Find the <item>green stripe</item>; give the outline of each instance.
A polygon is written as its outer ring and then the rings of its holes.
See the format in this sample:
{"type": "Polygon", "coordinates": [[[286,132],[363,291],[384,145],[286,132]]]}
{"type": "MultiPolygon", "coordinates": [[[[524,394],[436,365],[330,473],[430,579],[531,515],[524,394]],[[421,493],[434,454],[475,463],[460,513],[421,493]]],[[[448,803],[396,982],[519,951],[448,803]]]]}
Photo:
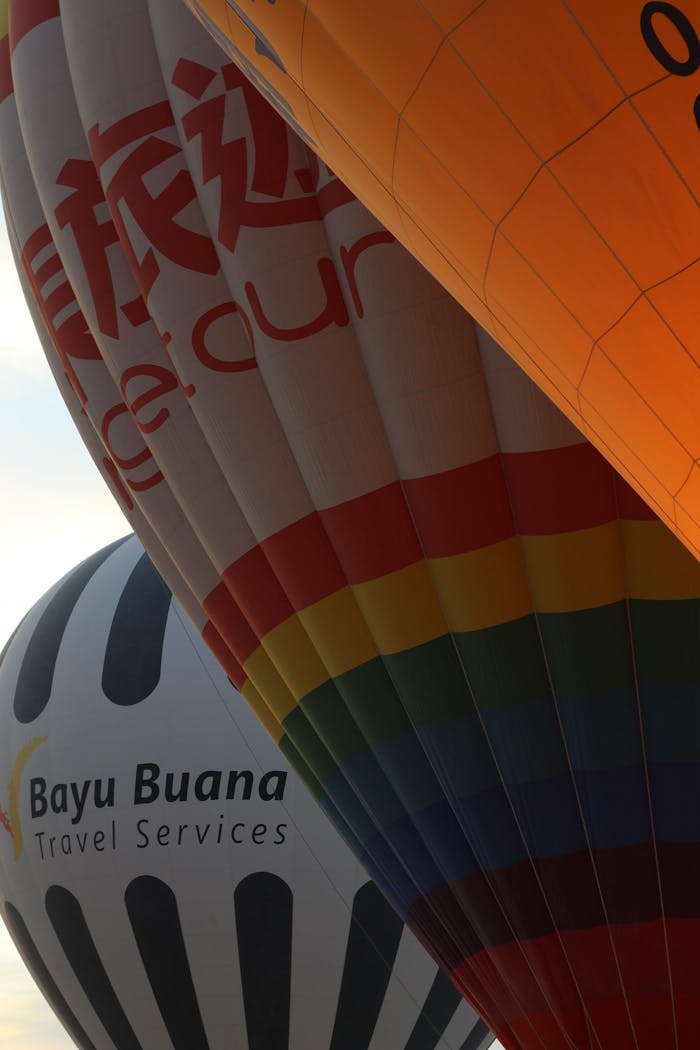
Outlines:
{"type": "MultiPolygon", "coordinates": [[[[591,610],[534,616],[479,631],[443,637],[383,659],[376,658],[310,692],[285,721],[285,731],[322,785],[343,766],[352,777],[367,777],[372,810],[387,817],[401,805],[418,812],[441,795],[430,761],[454,793],[465,797],[492,787],[498,780],[490,749],[507,783],[543,781],[566,772],[570,759],[574,769],[592,771],[625,767],[641,762],[642,752],[627,605],[623,602],[591,610]],[[415,746],[410,750],[413,726],[428,757],[415,746]],[[382,769],[396,789],[382,784],[382,769]],[[483,739],[482,721],[489,739],[483,739]]],[[[648,682],[700,682],[700,601],[630,602],[640,689],[648,682]]],[[[671,733],[655,730],[653,717],[647,729],[649,754],[668,756],[671,733]]],[[[695,708],[677,700],[672,715],[680,728],[697,736],[695,708]]],[[[687,741],[678,741],[678,755],[690,753],[687,741]]]]}
{"type": "Polygon", "coordinates": [[[373,745],[409,730],[410,724],[382,660],[377,657],[325,683],[308,694],[301,702],[302,708],[314,725],[322,721],[332,736],[335,748],[344,755],[351,755],[368,744],[373,745]],[[347,723],[349,710],[352,724],[347,723]]]}
{"type": "Polygon", "coordinates": [[[549,671],[557,693],[587,693],[618,688],[633,680],[632,651],[626,601],[593,609],[559,614],[540,614],[538,618],[549,671]]]}
{"type": "Polygon", "coordinates": [[[673,601],[634,600],[630,602],[630,613],[633,626],[636,662],[640,678],[650,682],[677,683],[700,683],[700,600],[696,599],[673,601]]]}
{"type": "Polygon", "coordinates": [[[324,793],[324,788],[291,740],[285,735],[280,740],[278,746],[281,752],[317,802],[324,793]]]}
{"type": "Polygon", "coordinates": [[[493,708],[525,703],[549,692],[549,683],[536,620],[533,614],[501,625],[456,635],[457,646],[472,690],[480,709],[493,708]]]}

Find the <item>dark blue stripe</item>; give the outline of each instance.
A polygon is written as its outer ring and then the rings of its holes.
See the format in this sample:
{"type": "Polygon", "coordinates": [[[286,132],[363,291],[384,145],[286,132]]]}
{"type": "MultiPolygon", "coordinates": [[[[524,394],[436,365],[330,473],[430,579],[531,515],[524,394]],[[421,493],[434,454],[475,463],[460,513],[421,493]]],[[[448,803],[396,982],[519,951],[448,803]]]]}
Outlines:
{"type": "MultiPolygon", "coordinates": [[[[402,908],[408,909],[414,900],[447,881],[462,879],[480,870],[491,871],[528,861],[529,853],[537,859],[553,858],[585,851],[587,846],[570,778],[566,776],[546,782],[509,786],[510,800],[502,789],[463,799],[443,800],[419,814],[407,815],[363,843],[363,864],[372,858],[383,890],[387,882],[395,884],[402,908]],[[432,839],[443,847],[426,852],[426,843],[432,839]],[[415,882],[413,890],[402,866],[406,863],[415,882]],[[461,828],[455,825],[453,806],[460,818],[461,828]],[[515,823],[514,810],[521,825],[515,823]]],[[[581,774],[576,778],[592,848],[601,849],[636,845],[650,840],[649,812],[643,768],[634,768],[581,774]]],[[[657,837],[683,841],[700,837],[700,807],[693,806],[693,800],[700,796],[700,766],[650,766],[657,837]],[[679,791],[688,802],[679,806],[679,791]]]]}
{"type": "Polygon", "coordinates": [[[482,1020],[478,1020],[467,1038],[460,1048],[460,1050],[485,1050],[493,1044],[495,1038],[487,1026],[482,1020]]]}
{"type": "Polygon", "coordinates": [[[140,955],[159,1010],[175,1050],[209,1050],[187,956],[175,895],[168,885],[155,877],[141,876],[131,881],[125,892],[125,903],[140,955]]]}
{"type": "Polygon", "coordinates": [[[124,587],[115,612],[108,638],[103,668],[102,687],[105,694],[113,703],[122,706],[135,705],[148,697],[156,687],[160,679],[164,637],[172,595],[145,553],[137,563],[124,587]]]}
{"type": "Polygon", "coordinates": [[[404,1050],[435,1050],[463,998],[446,975],[438,970],[423,1007],[404,1050]]]}
{"type": "Polygon", "coordinates": [[[649,763],[649,779],[654,818],[655,833],[657,840],[672,842],[695,842],[700,840],[700,765],[676,763],[649,763]]]}
{"type": "MultiPolygon", "coordinates": [[[[591,844],[594,849],[612,848],[636,845],[651,840],[651,829],[647,786],[643,766],[639,764],[626,768],[577,773],[576,778],[580,799],[591,844]]],[[[562,848],[563,843],[557,843],[556,829],[552,829],[549,844],[548,856],[559,856],[568,851],[562,848]]]]}
{"type": "Polygon", "coordinates": [[[5,915],[8,928],[24,962],[43,995],[74,1041],[83,1050],[95,1050],[94,1046],[60,991],[45,964],[37,948],[20,913],[9,901],[5,903],[5,915]]]}
{"type": "Polygon", "coordinates": [[[637,697],[634,685],[631,681],[622,687],[573,693],[557,693],[557,705],[566,737],[571,762],[575,769],[592,771],[630,765],[640,762],[642,754],[637,697]]]}
{"type": "Polygon", "coordinates": [[[88,927],[81,907],[77,899],[67,890],[54,884],[46,892],[46,910],[62,948],[86,996],[108,1035],[119,1050],[143,1050],[123,1010],[104,967],[88,927]]]}
{"type": "Polygon", "coordinates": [[[700,681],[695,681],[689,684],[680,683],[640,683],[640,696],[646,753],[649,760],[662,763],[683,762],[687,763],[700,762],[700,681]]]}
{"type": "Polygon", "coordinates": [[[368,1050],[391,975],[404,924],[372,882],[368,882],[355,895],[338,1003],[331,1041],[330,1050],[368,1050]]]}
{"type": "Polygon", "coordinates": [[[260,872],[245,877],[235,890],[234,898],[240,967],[249,1050],[288,1050],[290,1015],[293,899],[290,889],[283,880],[272,874],[260,872]]]}
{"type": "Polygon", "coordinates": [[[24,724],[31,723],[42,713],[50,697],[56,662],[64,633],[73,610],[85,588],[96,571],[109,556],[130,537],[124,537],[97,552],[72,571],[53,596],[41,616],[29,641],[21,666],[14,697],[14,712],[18,721],[24,724]]]}
{"type": "MultiPolygon", "coordinates": [[[[455,845],[465,835],[472,844],[480,866],[488,869],[506,866],[526,858],[528,852],[537,857],[554,857],[586,848],[588,839],[594,848],[611,848],[646,842],[651,835],[644,768],[640,763],[621,768],[575,771],[573,784],[569,773],[541,781],[507,784],[507,794],[502,786],[465,797],[445,798],[415,814],[404,813],[380,832],[365,817],[353,823],[353,832],[366,850],[381,834],[394,844],[394,852],[408,856],[421,867],[424,862],[413,856],[428,846],[434,863],[451,871],[449,878],[465,875],[466,851],[460,857],[455,845]],[[448,841],[450,855],[441,854],[440,842],[448,841]],[[586,835],[580,819],[583,812],[586,835]]],[[[648,762],[648,767],[653,786],[654,814],[659,838],[664,827],[669,830],[663,837],[681,841],[700,836],[699,809],[683,803],[700,796],[700,762],[648,762]]],[[[343,797],[350,792],[341,771],[327,779],[325,786],[344,813],[352,810],[343,797]]],[[[356,756],[353,760],[356,774],[361,762],[356,756]]],[[[425,871],[430,871],[430,861],[426,861],[425,871]]]]}

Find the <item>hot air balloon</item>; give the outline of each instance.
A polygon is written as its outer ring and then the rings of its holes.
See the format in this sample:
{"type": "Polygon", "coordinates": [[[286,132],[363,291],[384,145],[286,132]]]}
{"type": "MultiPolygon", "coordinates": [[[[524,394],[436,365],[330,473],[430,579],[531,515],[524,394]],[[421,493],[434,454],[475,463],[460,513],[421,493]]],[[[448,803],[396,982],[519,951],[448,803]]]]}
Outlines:
{"type": "Polygon", "coordinates": [[[700,144],[700,3],[633,0],[542,0],[525,4],[517,0],[415,0],[400,4],[363,0],[350,4],[316,0],[273,4],[244,0],[186,0],[222,46],[363,201],[496,338],[569,417],[624,474],[697,556],[700,551],[700,415],[700,342],[694,311],[700,283],[697,153],[700,144]]]}
{"type": "Polygon", "coordinates": [[[321,813],[191,627],[134,537],[102,549],[69,573],[27,614],[0,665],[0,782],[10,785],[0,829],[0,893],[5,921],[38,984],[78,1046],[86,1050],[141,1047],[182,1050],[344,1050],[487,1050],[494,1038],[396,916],[321,813]]]}
{"type": "Polygon", "coordinates": [[[0,163],[10,231],[38,327],[73,416],[165,579],[228,674],[388,898],[509,1050],[642,1050],[695,1046],[700,1000],[695,981],[699,909],[694,876],[700,829],[693,804],[697,764],[699,566],[581,435],[353,197],[225,59],[184,8],[167,0],[63,3],[9,5],[10,74],[0,109],[0,163]]]}

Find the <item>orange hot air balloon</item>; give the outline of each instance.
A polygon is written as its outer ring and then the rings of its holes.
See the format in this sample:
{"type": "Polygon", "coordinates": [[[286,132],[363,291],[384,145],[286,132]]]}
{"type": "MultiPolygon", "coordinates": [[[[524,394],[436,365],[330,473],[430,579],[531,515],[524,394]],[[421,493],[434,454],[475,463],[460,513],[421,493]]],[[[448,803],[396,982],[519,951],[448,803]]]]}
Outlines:
{"type": "Polygon", "coordinates": [[[695,1050],[700,1017],[697,880],[700,822],[693,800],[699,792],[700,567],[599,455],[281,120],[182,7],[167,0],[12,0],[1,83],[0,167],[11,236],[46,350],[77,424],[166,579],[232,679],[397,909],[510,1050],[695,1050]]]}
{"type": "Polygon", "coordinates": [[[700,334],[695,307],[700,291],[700,180],[697,163],[700,140],[700,4],[695,0],[566,0],[486,0],[409,0],[405,2],[302,0],[186,0],[229,53],[363,201],[481,323],[624,475],[693,551],[700,554],[700,334]]]}

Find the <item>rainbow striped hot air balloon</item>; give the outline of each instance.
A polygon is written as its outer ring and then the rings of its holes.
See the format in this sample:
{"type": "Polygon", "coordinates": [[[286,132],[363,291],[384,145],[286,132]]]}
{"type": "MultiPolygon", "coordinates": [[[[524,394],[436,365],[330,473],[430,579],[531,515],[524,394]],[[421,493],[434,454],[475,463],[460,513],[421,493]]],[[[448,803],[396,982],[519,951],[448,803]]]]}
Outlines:
{"type": "Polygon", "coordinates": [[[700,829],[694,805],[698,772],[698,567],[598,454],[280,120],[180,6],[161,0],[52,5],[10,4],[9,49],[0,114],[0,168],[17,256],[46,350],[77,424],[158,567],[227,671],[388,897],[510,1050],[694,1048],[700,1003],[695,981],[699,909],[694,876],[700,829]]]}

